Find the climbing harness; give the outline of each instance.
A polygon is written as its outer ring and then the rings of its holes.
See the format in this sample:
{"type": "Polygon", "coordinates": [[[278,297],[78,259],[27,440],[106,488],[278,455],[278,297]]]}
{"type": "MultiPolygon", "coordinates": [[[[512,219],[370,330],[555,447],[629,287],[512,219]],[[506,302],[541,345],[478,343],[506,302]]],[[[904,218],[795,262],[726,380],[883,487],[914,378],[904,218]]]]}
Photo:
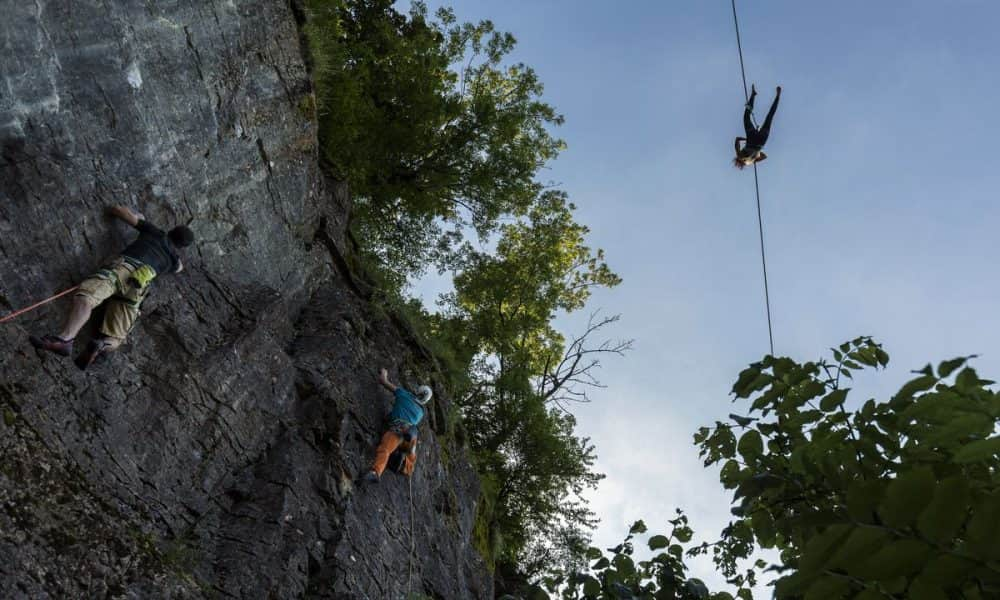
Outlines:
{"type": "MultiPolygon", "coordinates": [[[[771,312],[770,307],[763,227],[757,165],[753,164],[760,243],[760,248],[763,272],[764,289],[769,340],[770,354],[774,354],[771,312]]],[[[745,101],[749,104],[749,95],[747,85],[741,40],[735,0],[731,0],[735,30],[741,70],[745,101]]],[[[751,112],[751,120],[754,117],[751,112]]]]}
{"type": "Polygon", "coordinates": [[[19,310],[0,318],[0,323],[3,323],[12,320],[18,316],[24,314],[75,291],[79,288],[79,284],[30,306],[19,310]]]}

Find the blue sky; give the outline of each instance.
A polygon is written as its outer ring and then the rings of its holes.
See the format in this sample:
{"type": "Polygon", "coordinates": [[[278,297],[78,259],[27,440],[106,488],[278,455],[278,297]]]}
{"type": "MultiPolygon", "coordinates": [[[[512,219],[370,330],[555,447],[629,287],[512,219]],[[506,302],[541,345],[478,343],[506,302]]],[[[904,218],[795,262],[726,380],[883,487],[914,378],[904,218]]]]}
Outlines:
{"type": "MultiPolygon", "coordinates": [[[[615,336],[637,340],[627,359],[608,361],[601,377],[608,386],[577,411],[580,433],[593,439],[606,480],[591,500],[603,521],[595,536],[600,545],[612,545],[636,517],[663,531],[675,505],[687,509],[697,532],[711,539],[728,521],[728,499],[713,473],[702,468],[690,436],[699,426],[743,410],[726,396],[739,370],[768,351],[752,172],[731,167],[732,138],[741,134],[742,85],[728,0],[600,2],[589,1],[459,0],[451,3],[461,21],[489,18],[520,41],[514,58],[535,67],[546,87],[545,98],[567,117],[559,132],[569,147],[541,177],[561,184],[579,208],[578,219],[591,227],[590,244],[606,249],[609,263],[624,279],[622,286],[596,294],[590,306],[623,315],[615,336]]],[[[760,173],[776,352],[803,360],[817,358],[830,346],[863,333],[877,337],[893,357],[888,371],[859,380],[853,402],[889,394],[925,363],[968,353],[982,354],[975,364],[983,375],[1000,376],[1000,339],[996,325],[997,281],[1000,170],[996,165],[1000,87],[995,40],[1000,4],[986,0],[809,2],[772,0],[738,3],[748,77],[759,85],[758,112],[762,117],[778,83],[785,89],[760,173]]],[[[562,316],[558,322],[568,332],[579,331],[587,316],[562,316]]],[[[709,566],[698,563],[694,573],[719,585],[709,566]]],[[[440,284],[431,279],[417,290],[431,296],[440,284]]]]}

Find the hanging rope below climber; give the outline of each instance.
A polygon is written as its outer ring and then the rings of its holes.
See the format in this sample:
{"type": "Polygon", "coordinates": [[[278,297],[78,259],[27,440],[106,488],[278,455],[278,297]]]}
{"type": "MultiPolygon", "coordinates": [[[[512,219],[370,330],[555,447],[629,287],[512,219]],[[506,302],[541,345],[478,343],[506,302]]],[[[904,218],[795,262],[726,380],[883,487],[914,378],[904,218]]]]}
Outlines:
{"type": "Polygon", "coordinates": [[[25,308],[17,310],[0,318],[0,323],[8,322],[23,314],[30,312],[40,307],[77,290],[79,287],[78,285],[70,288],[25,308]]]}

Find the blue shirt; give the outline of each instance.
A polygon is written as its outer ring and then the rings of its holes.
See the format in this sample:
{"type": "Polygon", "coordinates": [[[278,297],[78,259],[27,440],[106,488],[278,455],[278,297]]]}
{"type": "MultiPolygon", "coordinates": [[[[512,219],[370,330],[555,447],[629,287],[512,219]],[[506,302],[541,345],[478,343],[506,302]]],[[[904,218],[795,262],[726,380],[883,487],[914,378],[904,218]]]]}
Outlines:
{"type": "Polygon", "coordinates": [[[410,392],[401,387],[397,387],[394,394],[395,398],[394,406],[389,416],[390,422],[397,421],[402,421],[408,423],[412,426],[417,426],[424,416],[424,410],[417,401],[415,396],[410,392]]]}

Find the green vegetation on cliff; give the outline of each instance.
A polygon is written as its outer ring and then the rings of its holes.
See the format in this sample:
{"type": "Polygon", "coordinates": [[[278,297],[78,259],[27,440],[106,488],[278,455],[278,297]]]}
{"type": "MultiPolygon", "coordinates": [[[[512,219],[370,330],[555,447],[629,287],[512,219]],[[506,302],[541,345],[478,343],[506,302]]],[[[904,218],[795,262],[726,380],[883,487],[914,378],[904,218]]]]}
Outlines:
{"type": "Polygon", "coordinates": [[[556,315],[584,309],[593,288],[616,286],[620,280],[605,263],[603,253],[585,245],[587,228],[576,221],[567,195],[536,180],[537,173],[564,145],[549,130],[563,120],[540,96],[543,88],[532,68],[506,60],[516,41],[510,34],[497,32],[490,22],[458,24],[451,10],[441,9],[431,18],[424,4],[416,2],[405,16],[387,0],[308,0],[306,31],[312,49],[323,159],[330,174],[349,183],[355,201],[351,230],[364,269],[378,283],[381,298],[408,320],[442,364],[462,417],[462,428],[483,481],[476,541],[503,589],[517,589],[557,565],[567,568],[581,564],[594,517],[580,495],[603,477],[593,471],[594,447],[574,432],[575,421],[567,406],[585,397],[601,355],[624,353],[629,342],[593,341],[616,317],[596,318],[583,334],[569,339],[551,325],[556,315]],[[405,295],[408,284],[431,267],[454,274],[454,292],[443,296],[435,313],[405,295]]]}

